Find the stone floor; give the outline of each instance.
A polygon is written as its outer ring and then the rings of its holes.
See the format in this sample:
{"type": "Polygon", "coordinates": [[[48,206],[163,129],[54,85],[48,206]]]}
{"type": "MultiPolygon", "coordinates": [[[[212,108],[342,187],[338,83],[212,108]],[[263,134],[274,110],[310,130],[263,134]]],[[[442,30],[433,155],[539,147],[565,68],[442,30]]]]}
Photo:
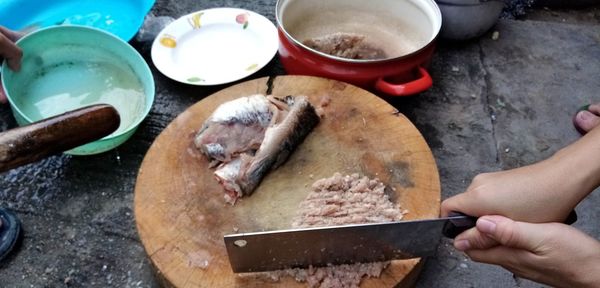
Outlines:
{"type": "MultiPolygon", "coordinates": [[[[583,10],[556,10],[537,8],[518,20],[501,20],[490,32],[479,39],[463,43],[440,42],[430,70],[434,80],[434,87],[421,95],[402,99],[386,99],[408,117],[422,133],[433,151],[440,173],[443,198],[462,192],[477,173],[521,166],[543,159],[579,137],[571,123],[571,117],[580,105],[600,100],[600,60],[600,6],[583,10]],[[491,31],[499,31],[499,39],[491,38],[491,31]]],[[[158,287],[152,269],[137,235],[132,208],[136,173],[145,153],[156,136],[181,112],[204,97],[227,86],[193,87],[177,83],[160,74],[152,64],[147,44],[132,42],[149,63],[156,80],[156,101],[149,117],[143,123],[133,138],[117,149],[100,155],[85,157],[57,156],[0,174],[0,207],[10,207],[17,212],[24,225],[25,236],[19,250],[0,266],[0,287],[158,287]]],[[[439,247],[437,255],[429,259],[416,287],[544,287],[533,282],[514,280],[510,273],[498,267],[475,263],[453,249],[449,241],[444,241],[439,247]]],[[[274,0],[176,1],[158,0],[152,11],[155,15],[178,17],[193,11],[214,7],[241,7],[259,12],[274,21],[274,0]]],[[[600,216],[600,194],[596,191],[577,207],[579,219],[575,226],[600,239],[600,226],[596,223],[600,216]]],[[[251,78],[285,74],[276,58],[251,78]]],[[[0,132],[16,125],[6,105],[0,108],[0,132]]]]}

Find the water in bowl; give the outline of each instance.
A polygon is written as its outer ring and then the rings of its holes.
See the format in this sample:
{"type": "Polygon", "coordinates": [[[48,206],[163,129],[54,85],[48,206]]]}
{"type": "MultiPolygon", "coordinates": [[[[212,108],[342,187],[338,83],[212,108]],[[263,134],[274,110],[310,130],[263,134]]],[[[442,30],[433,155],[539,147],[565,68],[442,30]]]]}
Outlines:
{"type": "Polygon", "coordinates": [[[104,103],[114,106],[120,114],[121,123],[118,129],[107,137],[123,132],[131,126],[142,116],[145,105],[144,89],[140,80],[127,66],[112,62],[99,60],[101,61],[73,62],[65,62],[45,67],[37,72],[31,83],[24,88],[21,106],[23,111],[31,120],[36,121],[89,105],[104,103]]]}

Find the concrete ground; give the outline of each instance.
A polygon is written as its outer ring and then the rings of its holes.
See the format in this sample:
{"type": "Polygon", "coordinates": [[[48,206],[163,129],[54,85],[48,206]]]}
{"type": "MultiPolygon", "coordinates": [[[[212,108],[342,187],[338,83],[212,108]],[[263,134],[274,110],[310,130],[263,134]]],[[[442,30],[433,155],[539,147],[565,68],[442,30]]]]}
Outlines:
{"type": "MultiPolygon", "coordinates": [[[[554,10],[538,8],[520,20],[501,20],[490,32],[479,39],[463,43],[440,42],[430,71],[434,79],[434,87],[421,95],[403,99],[387,99],[411,120],[423,134],[433,152],[440,172],[443,198],[462,192],[477,173],[521,166],[543,159],[579,137],[571,123],[571,117],[580,105],[600,100],[600,11],[599,7],[583,10],[554,10]],[[491,31],[500,32],[497,40],[492,39],[491,31]]],[[[148,44],[133,42],[151,66],[156,82],[156,104],[133,138],[117,149],[100,155],[85,157],[57,156],[0,174],[0,207],[14,208],[23,222],[25,234],[22,244],[9,260],[0,264],[0,287],[158,287],[152,269],[137,235],[132,208],[136,174],[145,153],[157,135],[181,112],[204,97],[227,86],[203,87],[188,86],[174,82],[158,72],[149,57],[148,44]]],[[[437,255],[428,260],[416,287],[544,287],[532,282],[515,280],[509,272],[497,267],[475,263],[453,249],[449,241],[444,241],[439,247],[437,255]]],[[[274,21],[274,0],[165,1],[159,0],[152,11],[155,15],[178,17],[193,11],[214,7],[241,7],[259,12],[274,21]]],[[[576,208],[580,219],[574,226],[600,239],[600,226],[596,223],[600,216],[600,194],[597,190],[576,208]]],[[[250,78],[284,74],[276,57],[269,65],[250,78]]],[[[0,132],[16,126],[6,105],[0,108],[0,132]]]]}

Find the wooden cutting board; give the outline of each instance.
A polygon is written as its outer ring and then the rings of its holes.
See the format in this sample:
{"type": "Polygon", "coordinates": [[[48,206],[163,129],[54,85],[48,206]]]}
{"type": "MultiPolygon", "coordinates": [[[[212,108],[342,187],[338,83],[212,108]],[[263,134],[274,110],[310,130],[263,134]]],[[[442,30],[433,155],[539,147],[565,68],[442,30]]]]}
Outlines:
{"type": "MultiPolygon", "coordinates": [[[[213,178],[206,159],[194,149],[192,141],[197,130],[219,104],[243,96],[267,92],[268,78],[256,79],[227,88],[200,101],[179,115],[157,138],[147,153],[139,171],[135,191],[135,216],[137,228],[143,245],[165,286],[174,287],[306,287],[289,277],[275,281],[264,278],[236,276],[231,270],[222,238],[225,234],[289,228],[297,206],[306,196],[315,180],[332,176],[336,171],[345,174],[358,173],[379,179],[396,190],[392,198],[408,211],[404,219],[434,218],[439,216],[440,200],[439,176],[431,151],[421,135],[408,119],[383,100],[364,90],[342,82],[307,76],[281,76],[274,79],[271,93],[276,96],[307,95],[315,106],[329,98],[329,105],[324,108],[324,116],[319,124],[296,150],[283,166],[267,175],[253,195],[240,199],[234,207],[224,202],[222,189],[213,178]]],[[[361,287],[408,287],[413,285],[423,264],[421,258],[392,262],[379,278],[362,280],[361,287]]]]}

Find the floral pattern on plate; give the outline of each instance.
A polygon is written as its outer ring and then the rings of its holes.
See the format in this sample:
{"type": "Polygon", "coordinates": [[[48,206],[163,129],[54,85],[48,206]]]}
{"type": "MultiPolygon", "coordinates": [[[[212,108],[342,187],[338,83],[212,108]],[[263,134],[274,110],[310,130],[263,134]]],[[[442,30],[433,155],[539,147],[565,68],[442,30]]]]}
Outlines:
{"type": "Polygon", "coordinates": [[[191,77],[187,79],[188,82],[193,83],[201,82],[205,82],[205,80],[201,78],[197,77],[191,77]]]}
{"type": "Polygon", "coordinates": [[[236,16],[236,22],[243,25],[243,29],[245,29],[247,28],[249,23],[248,19],[250,15],[248,14],[250,13],[242,13],[236,16]]]}
{"type": "Polygon", "coordinates": [[[164,34],[160,39],[160,43],[165,47],[170,48],[174,48],[178,45],[174,36],[168,34],[164,34]]]}
{"type": "Polygon", "coordinates": [[[191,17],[188,18],[188,23],[191,25],[192,29],[199,29],[201,26],[201,17],[204,13],[205,12],[194,13],[191,17]]]}
{"type": "Polygon", "coordinates": [[[244,70],[249,71],[256,70],[258,68],[258,64],[256,63],[250,65],[244,70]]]}

